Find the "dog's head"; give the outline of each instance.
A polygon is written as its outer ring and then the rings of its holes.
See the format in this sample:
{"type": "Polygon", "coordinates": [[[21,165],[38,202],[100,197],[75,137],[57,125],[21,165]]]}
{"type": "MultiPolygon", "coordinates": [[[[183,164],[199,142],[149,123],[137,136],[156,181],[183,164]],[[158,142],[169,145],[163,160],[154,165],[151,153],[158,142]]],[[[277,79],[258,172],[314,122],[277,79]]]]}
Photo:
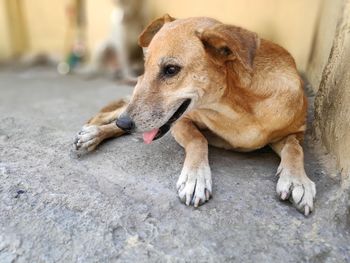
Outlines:
{"type": "Polygon", "coordinates": [[[151,22],[141,34],[139,38],[139,44],[144,48],[145,60],[145,73],[139,79],[128,107],[118,120],[117,125],[124,130],[144,132],[145,141],[149,142],[162,136],[168,131],[172,123],[181,117],[184,113],[196,108],[204,107],[219,100],[223,95],[227,87],[228,68],[233,68],[233,72],[249,77],[253,70],[253,60],[258,43],[258,39],[255,34],[240,28],[223,24],[214,19],[206,18],[195,18],[176,20],[168,15],[166,15],[151,22]]]}

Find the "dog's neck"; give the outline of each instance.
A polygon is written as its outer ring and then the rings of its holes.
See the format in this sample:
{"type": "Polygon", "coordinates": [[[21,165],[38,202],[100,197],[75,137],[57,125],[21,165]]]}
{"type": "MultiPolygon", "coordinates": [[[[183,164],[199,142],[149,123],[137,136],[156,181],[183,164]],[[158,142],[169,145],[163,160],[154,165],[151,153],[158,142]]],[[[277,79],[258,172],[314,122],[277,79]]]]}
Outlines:
{"type": "Polygon", "coordinates": [[[252,80],[253,72],[249,71],[245,68],[236,60],[237,61],[230,61],[226,63],[226,70],[227,84],[227,88],[230,89],[237,87],[242,88],[246,88],[250,87],[252,80]]]}
{"type": "Polygon", "coordinates": [[[261,100],[261,96],[253,91],[251,88],[253,73],[248,71],[237,61],[231,61],[226,64],[226,88],[224,93],[220,100],[221,102],[226,103],[233,106],[237,111],[244,111],[249,113],[253,112],[255,103],[261,100]]]}

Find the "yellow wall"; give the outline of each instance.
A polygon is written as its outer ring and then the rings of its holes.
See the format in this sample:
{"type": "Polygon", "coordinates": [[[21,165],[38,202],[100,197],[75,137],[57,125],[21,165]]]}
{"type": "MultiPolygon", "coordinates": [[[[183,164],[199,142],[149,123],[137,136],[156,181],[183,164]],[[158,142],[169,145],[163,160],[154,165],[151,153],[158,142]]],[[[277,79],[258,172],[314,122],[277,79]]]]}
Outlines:
{"type": "Polygon", "coordinates": [[[12,54],[12,50],[10,44],[10,36],[8,31],[9,29],[6,10],[5,7],[5,2],[6,1],[2,0],[0,2],[0,59],[5,59],[9,58],[12,54]]]}
{"type": "MultiPolygon", "coordinates": [[[[305,70],[308,58],[320,0],[206,0],[139,0],[149,2],[153,17],[168,13],[175,17],[204,16],[210,16],[225,22],[243,26],[251,30],[258,32],[261,36],[279,43],[290,51],[295,57],[300,70],[305,70]]],[[[65,14],[65,6],[68,0],[23,0],[29,25],[28,26],[31,51],[36,52],[42,51],[63,53],[67,21],[65,14]]],[[[87,0],[88,28],[88,38],[90,46],[93,47],[103,39],[110,29],[110,13],[113,5],[111,0],[87,0]]],[[[0,44],[0,53],[7,53],[0,44]]],[[[2,27],[0,24],[0,31],[3,31],[2,27]]],[[[4,32],[0,32],[1,37],[4,32]]]]}
{"type": "Polygon", "coordinates": [[[34,53],[39,52],[44,52],[61,53],[64,47],[64,39],[67,22],[65,16],[65,4],[68,0],[52,0],[48,1],[42,0],[22,0],[27,12],[26,12],[30,42],[31,51],[34,53]]]}
{"type": "Polygon", "coordinates": [[[174,1],[154,0],[149,0],[154,8],[154,14],[159,15],[167,12],[174,17],[207,16],[213,17],[225,22],[245,27],[256,32],[262,37],[269,39],[285,47],[295,58],[299,69],[303,71],[306,69],[314,31],[318,9],[320,4],[320,0],[222,0],[178,0],[174,1]]]}
{"type": "Polygon", "coordinates": [[[13,56],[19,56],[26,52],[28,48],[28,41],[27,36],[26,25],[23,7],[20,0],[0,0],[0,5],[0,57],[5,59],[13,56]]]}

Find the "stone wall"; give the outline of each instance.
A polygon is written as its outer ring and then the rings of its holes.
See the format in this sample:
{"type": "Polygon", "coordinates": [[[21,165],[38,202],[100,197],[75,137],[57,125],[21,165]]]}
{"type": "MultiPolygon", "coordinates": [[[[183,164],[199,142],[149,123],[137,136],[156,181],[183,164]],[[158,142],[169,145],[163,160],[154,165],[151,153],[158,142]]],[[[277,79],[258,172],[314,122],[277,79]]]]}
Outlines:
{"type": "MultiPolygon", "coordinates": [[[[325,8],[321,16],[314,47],[315,49],[311,58],[310,63],[309,70],[307,74],[313,84],[317,86],[318,80],[320,83],[315,101],[315,126],[316,132],[323,142],[329,151],[333,154],[336,159],[338,167],[344,176],[348,177],[350,170],[350,0],[340,0],[340,13],[335,17],[333,8],[325,8]],[[333,36],[323,30],[328,27],[323,21],[336,21],[336,28],[333,36]],[[332,46],[329,54],[324,53],[326,48],[324,48],[329,40],[332,40],[332,46]],[[324,40],[322,34],[328,34],[328,39],[324,40]],[[320,41],[326,41],[322,44],[320,41]],[[327,61],[324,57],[328,57],[327,61]]],[[[325,1],[326,5],[331,3],[336,5],[338,1],[325,1]]]]}

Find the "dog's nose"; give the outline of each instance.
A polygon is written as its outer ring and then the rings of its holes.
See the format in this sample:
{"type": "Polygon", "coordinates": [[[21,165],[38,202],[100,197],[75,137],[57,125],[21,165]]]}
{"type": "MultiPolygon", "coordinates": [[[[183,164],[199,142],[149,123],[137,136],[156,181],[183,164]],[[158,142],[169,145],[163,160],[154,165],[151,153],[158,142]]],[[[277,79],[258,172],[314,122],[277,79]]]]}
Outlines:
{"type": "Polygon", "coordinates": [[[126,132],[132,132],[135,127],[135,125],[132,119],[127,115],[121,115],[116,121],[116,125],[121,129],[126,132]]]}

